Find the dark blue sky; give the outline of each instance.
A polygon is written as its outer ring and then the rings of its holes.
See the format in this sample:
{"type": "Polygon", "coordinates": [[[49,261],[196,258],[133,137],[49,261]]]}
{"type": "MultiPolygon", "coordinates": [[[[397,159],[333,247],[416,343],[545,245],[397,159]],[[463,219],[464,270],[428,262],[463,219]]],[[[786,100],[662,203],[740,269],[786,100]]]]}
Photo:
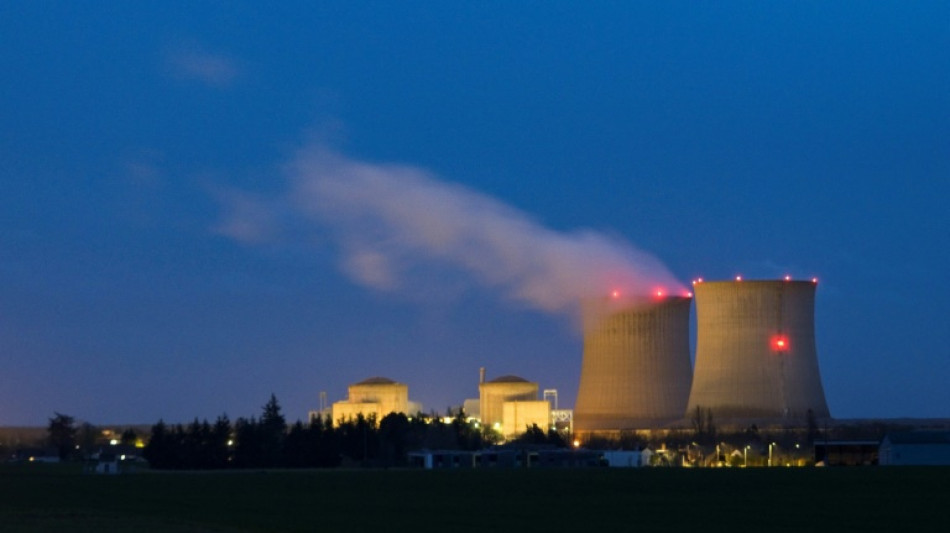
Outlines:
{"type": "Polygon", "coordinates": [[[514,373],[559,390],[562,406],[574,404],[582,342],[565,314],[544,312],[458,266],[421,257],[406,268],[414,283],[382,291],[357,281],[340,266],[347,244],[333,224],[293,213],[295,165],[302,151],[322,147],[355,164],[406,166],[511,207],[557,235],[589,229],[655,255],[678,280],[791,276],[820,278],[816,314],[819,361],[829,405],[834,417],[950,416],[950,214],[950,6],[945,2],[644,3],[508,2],[331,2],[277,6],[183,2],[99,3],[8,2],[0,6],[0,301],[0,425],[41,424],[56,410],[99,424],[256,415],[273,391],[291,419],[303,418],[325,390],[331,401],[343,398],[347,384],[378,374],[409,383],[411,397],[438,411],[477,394],[478,367],[487,366],[489,376],[514,373]],[[280,231],[243,239],[224,229],[237,210],[245,222],[279,218],[280,231]]]}

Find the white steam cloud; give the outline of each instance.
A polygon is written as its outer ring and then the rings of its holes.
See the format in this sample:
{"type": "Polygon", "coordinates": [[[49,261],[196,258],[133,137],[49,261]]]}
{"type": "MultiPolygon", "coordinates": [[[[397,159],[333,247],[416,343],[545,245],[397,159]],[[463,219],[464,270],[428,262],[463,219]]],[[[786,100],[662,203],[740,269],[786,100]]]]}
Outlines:
{"type": "MultiPolygon", "coordinates": [[[[617,290],[628,298],[648,295],[661,288],[665,291],[684,291],[683,287],[655,257],[617,239],[584,229],[566,233],[548,229],[526,214],[474,190],[439,180],[423,170],[407,166],[373,164],[349,159],[321,146],[301,151],[288,168],[291,188],[283,201],[285,209],[331,229],[342,250],[342,269],[354,280],[366,286],[384,290],[400,290],[404,274],[416,267],[439,263],[465,272],[483,285],[501,291],[507,298],[546,312],[574,314],[583,300],[607,296],[617,290]]],[[[254,213],[243,196],[230,217],[221,224],[220,231],[238,239],[261,235],[244,216],[254,213]]]]}

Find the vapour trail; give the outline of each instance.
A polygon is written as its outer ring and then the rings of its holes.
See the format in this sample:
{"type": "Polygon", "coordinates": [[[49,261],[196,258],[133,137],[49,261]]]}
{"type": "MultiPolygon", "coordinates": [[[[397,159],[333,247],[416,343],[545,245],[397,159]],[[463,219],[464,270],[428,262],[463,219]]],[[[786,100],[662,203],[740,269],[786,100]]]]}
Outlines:
{"type": "MultiPolygon", "coordinates": [[[[404,290],[405,275],[416,268],[439,264],[461,270],[483,285],[499,291],[506,297],[540,311],[576,315],[582,301],[606,296],[619,289],[625,297],[645,297],[660,287],[670,291],[686,290],[657,258],[618,239],[590,230],[559,232],[545,227],[530,216],[491,197],[461,185],[445,182],[418,168],[401,165],[374,164],[351,159],[320,145],[302,149],[287,167],[290,189],[280,202],[267,201],[267,209],[288,212],[329,229],[340,245],[342,270],[359,284],[382,290],[404,290]]],[[[255,228],[249,215],[261,221],[260,209],[248,209],[246,196],[241,196],[229,219],[220,225],[220,231],[242,241],[270,233],[267,228],[255,228]]]]}

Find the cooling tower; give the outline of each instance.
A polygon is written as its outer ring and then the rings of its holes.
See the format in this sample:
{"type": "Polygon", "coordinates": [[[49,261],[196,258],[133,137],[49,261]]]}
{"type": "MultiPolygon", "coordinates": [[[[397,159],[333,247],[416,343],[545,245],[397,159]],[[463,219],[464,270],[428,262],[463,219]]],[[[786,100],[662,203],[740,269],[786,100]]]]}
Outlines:
{"type": "Polygon", "coordinates": [[[689,322],[691,299],[687,297],[663,297],[649,303],[625,307],[613,302],[585,306],[585,329],[582,368],[574,415],[575,431],[603,431],[651,428],[682,418],[688,397],[691,379],[689,343],[689,322]]]}
{"type": "Polygon", "coordinates": [[[810,408],[816,418],[830,417],[819,374],[814,332],[814,303],[816,283],[812,281],[738,281],[700,282],[694,285],[697,308],[697,345],[694,378],[686,414],[691,417],[697,407],[711,410],[716,420],[758,418],[776,419],[803,418],[810,408]]]}

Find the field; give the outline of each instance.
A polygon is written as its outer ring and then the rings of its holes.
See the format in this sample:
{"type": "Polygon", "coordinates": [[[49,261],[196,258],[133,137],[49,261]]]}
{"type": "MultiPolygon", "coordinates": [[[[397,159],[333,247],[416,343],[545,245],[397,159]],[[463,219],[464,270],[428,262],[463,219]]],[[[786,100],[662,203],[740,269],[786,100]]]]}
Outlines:
{"type": "Polygon", "coordinates": [[[465,531],[731,531],[945,531],[950,521],[950,468],[702,469],[428,471],[396,470],[278,471],[199,473],[146,472],[113,476],[82,474],[67,465],[19,465],[0,468],[0,528],[4,531],[378,531],[460,532],[465,531]]]}

